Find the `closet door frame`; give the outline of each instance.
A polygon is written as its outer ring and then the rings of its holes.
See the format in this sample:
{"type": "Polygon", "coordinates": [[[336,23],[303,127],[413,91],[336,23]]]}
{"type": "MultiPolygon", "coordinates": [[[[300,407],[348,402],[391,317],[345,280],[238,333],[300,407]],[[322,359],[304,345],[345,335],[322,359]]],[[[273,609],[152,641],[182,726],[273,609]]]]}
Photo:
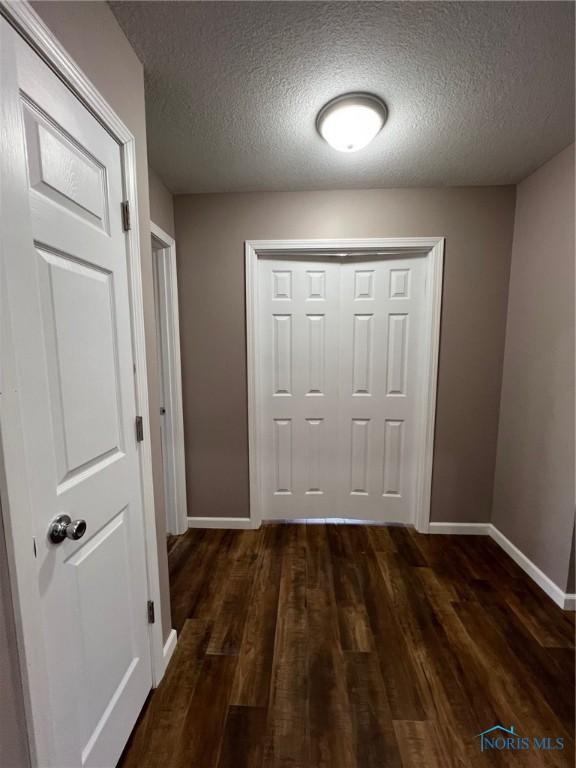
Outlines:
{"type": "Polygon", "coordinates": [[[259,347],[258,320],[260,315],[258,270],[260,258],[282,257],[302,255],[309,259],[333,257],[340,261],[348,256],[368,256],[372,258],[390,259],[416,255],[425,257],[426,269],[426,285],[423,327],[424,331],[422,361],[420,409],[416,416],[419,426],[417,438],[418,454],[416,464],[414,525],[419,532],[429,533],[439,350],[443,268],[445,237],[413,237],[407,238],[387,238],[288,240],[250,240],[245,242],[248,404],[250,496],[250,527],[257,528],[267,517],[263,488],[262,416],[262,385],[259,366],[261,351],[259,347]]]}

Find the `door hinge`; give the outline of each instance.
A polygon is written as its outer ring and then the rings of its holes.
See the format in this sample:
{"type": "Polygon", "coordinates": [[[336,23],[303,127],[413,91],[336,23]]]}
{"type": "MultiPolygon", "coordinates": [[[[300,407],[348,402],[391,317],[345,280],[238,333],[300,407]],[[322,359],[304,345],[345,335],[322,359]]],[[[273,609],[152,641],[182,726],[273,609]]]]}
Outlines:
{"type": "Polygon", "coordinates": [[[135,421],[136,439],[137,442],[143,442],[144,438],[143,420],[142,416],[137,416],[135,421]]]}
{"type": "Polygon", "coordinates": [[[148,623],[153,624],[155,623],[155,612],[154,603],[152,600],[148,600],[147,605],[147,607],[148,623]]]}
{"type": "Polygon", "coordinates": [[[122,223],[123,231],[128,231],[131,229],[130,214],[130,209],[128,201],[123,201],[121,204],[122,223]]]}

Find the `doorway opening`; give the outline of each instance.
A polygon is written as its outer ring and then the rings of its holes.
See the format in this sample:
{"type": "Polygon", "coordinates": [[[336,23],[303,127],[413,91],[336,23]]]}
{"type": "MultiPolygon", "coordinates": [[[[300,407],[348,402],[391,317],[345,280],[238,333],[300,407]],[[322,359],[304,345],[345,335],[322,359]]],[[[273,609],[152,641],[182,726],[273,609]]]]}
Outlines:
{"type": "Polygon", "coordinates": [[[439,340],[442,270],[444,242],[442,237],[314,241],[254,241],[246,243],[251,517],[252,526],[263,520],[326,519],[339,518],[415,525],[419,531],[428,531],[439,340]]]}
{"type": "Polygon", "coordinates": [[[188,527],[186,489],[180,346],[175,240],[156,225],[151,223],[155,309],[160,398],[161,447],[163,464],[166,528],[168,534],[177,535],[185,532],[188,527]]]}

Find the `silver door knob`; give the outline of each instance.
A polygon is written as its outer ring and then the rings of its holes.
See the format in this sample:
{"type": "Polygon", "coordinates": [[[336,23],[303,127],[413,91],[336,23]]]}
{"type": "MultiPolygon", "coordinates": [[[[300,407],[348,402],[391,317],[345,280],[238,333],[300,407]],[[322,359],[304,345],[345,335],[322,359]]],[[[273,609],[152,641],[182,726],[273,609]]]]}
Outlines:
{"type": "Polygon", "coordinates": [[[66,538],[77,540],[83,537],[87,527],[85,520],[80,519],[72,521],[70,516],[63,514],[54,519],[50,526],[48,533],[50,540],[54,543],[60,543],[66,538]]]}

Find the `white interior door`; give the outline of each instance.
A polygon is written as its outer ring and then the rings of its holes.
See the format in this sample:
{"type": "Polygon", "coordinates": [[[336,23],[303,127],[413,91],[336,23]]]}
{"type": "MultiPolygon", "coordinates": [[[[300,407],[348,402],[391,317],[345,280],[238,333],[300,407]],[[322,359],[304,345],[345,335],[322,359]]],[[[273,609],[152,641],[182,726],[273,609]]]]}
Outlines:
{"type": "Polygon", "coordinates": [[[147,585],[138,450],[134,433],[135,396],[125,235],[121,224],[122,164],[119,145],[20,37],[1,20],[3,40],[14,46],[16,66],[12,80],[4,78],[2,98],[15,104],[1,147],[13,156],[15,173],[10,193],[21,197],[22,215],[15,241],[21,245],[4,255],[7,300],[2,321],[10,323],[15,377],[18,382],[25,449],[25,463],[34,528],[35,565],[41,608],[37,626],[45,647],[50,705],[45,715],[53,727],[53,768],[114,767],[152,684],[147,621],[147,585]],[[51,521],[63,514],[86,522],[83,538],[52,542],[47,535],[51,521]]]}
{"type": "Polygon", "coordinates": [[[408,523],[414,521],[418,420],[421,398],[422,321],[424,316],[425,258],[331,257],[318,262],[313,255],[285,259],[259,258],[259,380],[262,408],[259,418],[264,516],[285,519],[334,517],[408,523]]]}
{"type": "Polygon", "coordinates": [[[175,241],[151,221],[154,276],[157,355],[160,389],[160,413],[166,524],[166,532],[176,535],[184,533],[188,528],[186,493],[181,367],[175,241]]]}
{"type": "Polygon", "coordinates": [[[164,493],[166,528],[167,534],[180,534],[176,519],[176,507],[175,492],[170,463],[171,446],[170,421],[166,416],[169,387],[166,381],[168,361],[166,318],[167,314],[166,297],[166,285],[164,263],[164,249],[158,245],[156,240],[152,236],[153,272],[155,303],[156,343],[157,355],[157,369],[159,373],[161,446],[164,484],[164,493]]]}

